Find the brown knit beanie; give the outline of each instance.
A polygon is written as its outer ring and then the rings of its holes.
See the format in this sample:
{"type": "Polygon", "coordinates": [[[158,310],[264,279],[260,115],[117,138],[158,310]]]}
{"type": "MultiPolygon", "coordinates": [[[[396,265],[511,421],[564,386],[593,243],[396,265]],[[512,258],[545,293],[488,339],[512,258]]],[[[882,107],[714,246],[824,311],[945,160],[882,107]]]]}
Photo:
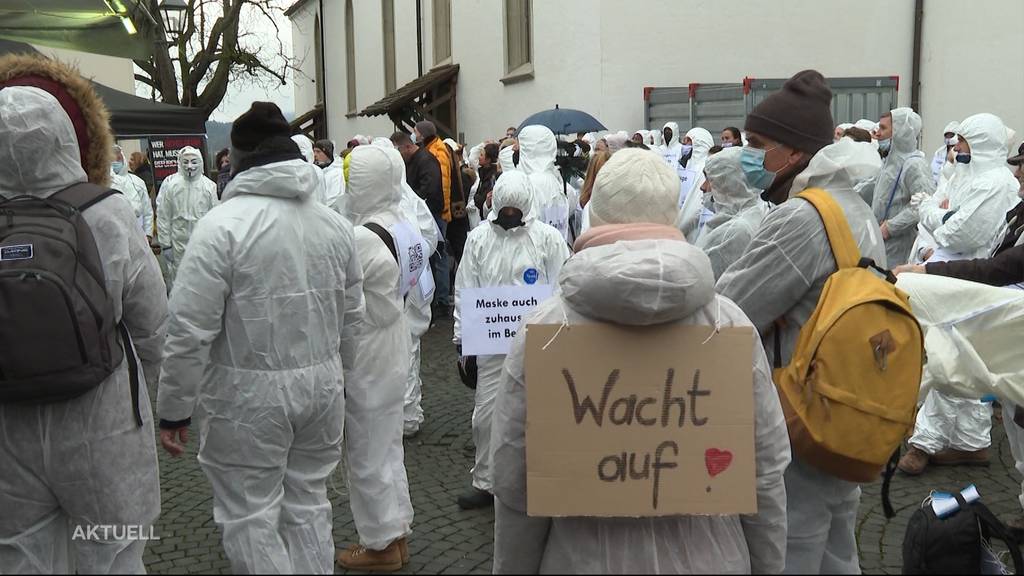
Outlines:
{"type": "Polygon", "coordinates": [[[834,143],[834,124],[831,112],[832,94],[821,74],[814,70],[806,70],[798,73],[785,82],[781,90],[768,96],[750,112],[746,119],[745,130],[757,133],[798,150],[814,154],[825,146],[834,143]]]}

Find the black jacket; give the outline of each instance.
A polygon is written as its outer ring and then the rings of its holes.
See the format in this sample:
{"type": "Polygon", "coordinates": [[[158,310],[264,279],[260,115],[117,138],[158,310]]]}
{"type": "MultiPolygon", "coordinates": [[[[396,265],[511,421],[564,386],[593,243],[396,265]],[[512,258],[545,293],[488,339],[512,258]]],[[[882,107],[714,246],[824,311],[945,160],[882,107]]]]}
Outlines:
{"type": "Polygon", "coordinates": [[[494,164],[480,168],[478,172],[478,178],[479,184],[473,199],[474,204],[480,213],[482,218],[486,218],[486,214],[484,210],[484,206],[487,196],[493,189],[497,176],[497,168],[494,164]]]}
{"type": "Polygon", "coordinates": [[[407,182],[417,195],[425,201],[430,211],[435,217],[439,217],[443,211],[444,205],[441,171],[438,161],[425,149],[419,148],[413,155],[406,164],[407,170],[407,182]]]}

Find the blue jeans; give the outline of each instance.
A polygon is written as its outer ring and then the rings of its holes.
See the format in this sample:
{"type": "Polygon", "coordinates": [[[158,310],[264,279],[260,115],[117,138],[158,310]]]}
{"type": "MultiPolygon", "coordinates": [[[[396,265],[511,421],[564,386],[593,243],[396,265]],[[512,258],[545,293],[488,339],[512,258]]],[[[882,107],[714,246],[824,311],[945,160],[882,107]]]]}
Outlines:
{"type": "Polygon", "coordinates": [[[450,271],[450,264],[448,252],[448,244],[445,238],[447,223],[439,217],[435,216],[435,220],[441,233],[441,237],[439,242],[437,250],[430,260],[435,284],[434,300],[433,305],[438,306],[451,306],[450,296],[451,292],[450,271]]]}

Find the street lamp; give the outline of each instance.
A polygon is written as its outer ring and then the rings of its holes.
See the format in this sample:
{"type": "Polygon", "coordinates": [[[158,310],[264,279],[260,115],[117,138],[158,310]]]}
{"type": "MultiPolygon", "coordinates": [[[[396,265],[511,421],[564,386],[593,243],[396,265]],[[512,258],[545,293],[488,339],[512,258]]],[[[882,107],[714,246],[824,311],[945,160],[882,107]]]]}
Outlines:
{"type": "Polygon", "coordinates": [[[188,6],[185,0],[163,0],[159,7],[165,31],[172,43],[177,41],[178,37],[183,33],[185,25],[185,14],[188,10],[188,6]]]}

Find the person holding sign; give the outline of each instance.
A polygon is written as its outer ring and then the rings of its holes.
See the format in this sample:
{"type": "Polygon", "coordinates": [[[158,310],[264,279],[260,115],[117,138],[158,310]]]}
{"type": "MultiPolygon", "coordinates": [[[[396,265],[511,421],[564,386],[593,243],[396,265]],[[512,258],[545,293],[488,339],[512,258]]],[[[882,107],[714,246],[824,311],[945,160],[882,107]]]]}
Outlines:
{"type": "Polygon", "coordinates": [[[336,561],[344,569],[364,571],[392,571],[400,569],[407,560],[406,537],[410,534],[413,515],[404,460],[403,431],[403,406],[409,363],[410,333],[406,324],[403,297],[410,287],[402,281],[408,266],[402,246],[400,227],[407,224],[400,207],[402,197],[401,174],[394,151],[371,145],[362,145],[352,151],[346,204],[347,216],[355,227],[355,243],[364,276],[363,290],[366,298],[366,315],[362,326],[360,355],[356,359],[351,378],[346,378],[346,398],[345,445],[351,508],[360,541],[340,553],[336,561]]]}
{"type": "Polygon", "coordinates": [[[492,198],[494,208],[487,223],[473,230],[468,237],[463,259],[456,276],[454,343],[462,349],[460,355],[476,356],[478,371],[472,426],[476,454],[471,492],[457,498],[460,508],[471,509],[489,506],[493,501],[493,474],[491,460],[491,426],[494,400],[500,380],[507,347],[520,325],[520,319],[547,296],[569,254],[568,247],[558,231],[544,222],[538,221],[530,211],[534,191],[529,177],[518,171],[503,175],[496,183],[492,198]]]}
{"type": "MultiPolygon", "coordinates": [[[[778,573],[783,569],[786,526],[784,472],[791,459],[786,427],[765,354],[749,322],[738,307],[713,292],[714,279],[708,259],[674,227],[679,189],[678,175],[659,156],[633,148],[616,153],[600,173],[590,202],[594,227],[576,241],[577,254],[564,265],[555,294],[523,321],[528,327],[516,335],[507,358],[495,405],[492,441],[494,464],[495,524],[494,573],[778,573]],[[748,435],[744,462],[731,461],[725,452],[708,450],[696,469],[680,470],[680,452],[651,446],[647,459],[634,458],[631,471],[608,458],[599,472],[597,463],[585,465],[588,482],[598,473],[610,484],[627,486],[647,481],[635,510],[651,507],[652,484],[661,484],[655,493],[662,503],[675,499],[717,498],[717,492],[706,492],[704,479],[730,467],[746,469],[753,513],[709,515],[636,512],[618,517],[599,517],[580,513],[556,517],[528,514],[527,454],[537,448],[526,444],[527,423],[533,417],[527,408],[528,388],[562,387],[566,402],[565,425],[576,424],[566,379],[527,381],[527,367],[535,350],[527,351],[527,340],[534,324],[554,324],[554,337],[549,339],[553,347],[577,328],[629,329],[645,336],[673,329],[702,326],[701,339],[727,336],[715,331],[745,326],[746,351],[729,361],[745,377],[748,435]],[[680,478],[702,477],[699,493],[680,478]]],[[[582,419],[608,418],[610,427],[632,419],[644,429],[652,416],[656,427],[681,425],[680,434],[705,424],[704,409],[716,400],[700,382],[692,387],[688,376],[674,393],[631,401],[629,397],[586,398],[577,412],[582,419]],[[614,399],[617,409],[602,415],[614,399]]],[[[584,367],[591,358],[587,348],[560,364],[584,367]]],[[[604,445],[564,453],[560,460],[576,460],[588,449],[601,450],[604,445]]],[[[669,355],[701,355],[702,348],[680,348],[669,355]]],[[[623,423],[618,439],[626,441],[633,428],[623,423]]],[[[647,358],[640,356],[629,362],[643,364],[647,358]]]]}
{"type": "Polygon", "coordinates": [[[708,159],[704,169],[706,178],[702,191],[710,194],[716,209],[715,214],[709,220],[695,244],[707,254],[711,262],[716,279],[720,277],[727,267],[740,257],[759,227],[762,219],[767,212],[766,205],[760,198],[760,191],[746,183],[740,163],[742,147],[729,147],[708,159]]]}
{"type": "MultiPolygon", "coordinates": [[[[765,190],[762,197],[778,206],[768,213],[743,255],[727,269],[717,283],[716,290],[740,306],[760,332],[776,368],[789,364],[800,332],[816,308],[827,279],[838,269],[821,216],[809,201],[791,196],[807,188],[823,188],[840,207],[861,255],[885,266],[885,246],[871,209],[853,189],[866,171],[872,169],[859,152],[861,144],[845,138],[833,144],[832,94],[820,72],[809,70],[796,74],[785,83],[782,90],[767,97],[747,117],[745,128],[748,144],[742,151],[741,164],[749,185],[765,190]]],[[[786,472],[789,528],[786,556],[786,573],[810,574],[827,573],[853,574],[860,571],[856,540],[854,531],[861,491],[859,485],[828,474],[797,457],[786,472]]]]}

